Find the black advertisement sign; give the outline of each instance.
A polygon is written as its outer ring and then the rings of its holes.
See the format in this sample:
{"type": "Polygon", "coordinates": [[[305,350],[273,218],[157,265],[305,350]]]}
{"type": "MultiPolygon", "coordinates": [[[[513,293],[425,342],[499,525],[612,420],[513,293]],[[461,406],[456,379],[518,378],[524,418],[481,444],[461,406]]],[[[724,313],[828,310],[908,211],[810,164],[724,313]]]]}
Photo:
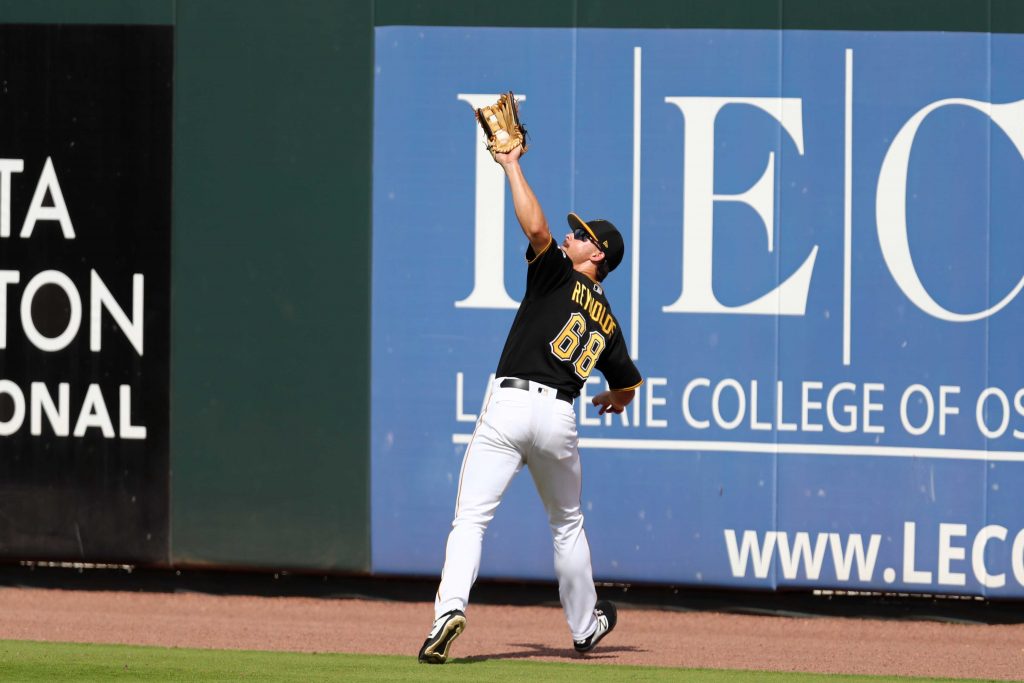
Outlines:
{"type": "Polygon", "coordinates": [[[169,383],[173,29],[163,26],[0,25],[0,557],[14,559],[139,563],[167,563],[169,512],[169,383]]]}

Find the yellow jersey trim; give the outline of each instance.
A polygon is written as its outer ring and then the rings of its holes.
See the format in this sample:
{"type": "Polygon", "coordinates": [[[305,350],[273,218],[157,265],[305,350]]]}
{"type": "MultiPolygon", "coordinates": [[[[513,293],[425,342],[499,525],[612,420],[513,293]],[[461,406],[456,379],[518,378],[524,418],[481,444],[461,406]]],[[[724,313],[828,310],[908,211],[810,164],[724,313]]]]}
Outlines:
{"type": "Polygon", "coordinates": [[[644,383],[643,379],[638,383],[630,387],[617,389],[611,389],[611,391],[629,391],[634,390],[640,386],[644,383]]]}
{"type": "Polygon", "coordinates": [[[548,245],[543,248],[539,253],[535,254],[534,258],[527,260],[528,265],[533,263],[549,249],[554,242],[554,238],[549,234],[549,241],[548,245]]]}

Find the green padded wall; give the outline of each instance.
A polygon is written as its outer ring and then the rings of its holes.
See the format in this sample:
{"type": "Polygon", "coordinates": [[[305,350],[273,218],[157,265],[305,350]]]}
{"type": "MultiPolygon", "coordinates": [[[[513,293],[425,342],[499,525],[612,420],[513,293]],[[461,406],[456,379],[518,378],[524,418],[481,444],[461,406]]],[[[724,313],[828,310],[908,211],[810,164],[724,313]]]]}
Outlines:
{"type": "Polygon", "coordinates": [[[174,563],[369,571],[368,452],[370,202],[372,50],[371,5],[366,2],[298,1],[219,2],[178,0],[177,17],[172,383],[172,555],[174,563]]]}

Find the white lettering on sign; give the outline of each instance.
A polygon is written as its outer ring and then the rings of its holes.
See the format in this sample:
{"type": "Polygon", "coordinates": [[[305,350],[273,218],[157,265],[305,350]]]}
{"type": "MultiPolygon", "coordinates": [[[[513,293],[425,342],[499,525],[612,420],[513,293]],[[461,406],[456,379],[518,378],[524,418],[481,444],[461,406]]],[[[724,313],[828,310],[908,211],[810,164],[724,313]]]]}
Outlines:
{"type": "MultiPolygon", "coordinates": [[[[894,567],[878,569],[882,534],[849,533],[844,536],[837,533],[771,530],[766,531],[727,529],[723,530],[726,553],[732,576],[738,578],[768,579],[777,559],[784,578],[791,580],[801,578],[816,580],[822,575],[840,582],[894,583],[898,576],[894,567]]],[[[1024,528],[1017,533],[1011,545],[1009,557],[998,546],[1008,543],[1009,531],[1005,526],[992,524],[981,527],[971,540],[971,528],[965,523],[939,523],[937,531],[937,543],[927,545],[933,552],[923,553],[916,542],[919,531],[917,522],[905,521],[902,551],[894,560],[902,560],[902,582],[909,586],[946,586],[965,587],[971,578],[985,588],[994,589],[1006,587],[1009,568],[1018,585],[1024,585],[1024,528]],[[917,568],[922,566],[935,567],[937,572],[917,568]],[[968,545],[971,549],[969,567],[966,554],[968,545]],[[994,552],[985,554],[990,547],[994,552]]]]}
{"type": "MultiPolygon", "coordinates": [[[[478,308],[515,309],[520,304],[509,296],[504,283],[505,184],[503,173],[484,146],[483,130],[474,121],[475,165],[474,269],[474,283],[472,291],[466,298],[455,302],[457,308],[478,308]]],[[[459,93],[457,99],[467,103],[475,110],[494,103],[500,94],[467,94],[459,93]]],[[[516,101],[525,101],[525,95],[515,95],[516,101]]]]}
{"type": "Polygon", "coordinates": [[[970,99],[950,98],[934,102],[922,108],[904,124],[890,146],[882,163],[876,195],[876,220],[880,249],[888,269],[901,290],[918,308],[934,317],[951,322],[968,322],[986,318],[999,311],[1015,298],[1024,286],[1024,276],[1008,294],[988,309],[972,313],[958,313],[948,310],[934,300],[922,283],[914,266],[909,243],[906,216],[907,181],[911,148],[921,123],[929,114],[942,107],[957,105],[969,107],[985,114],[1005,132],[1023,158],[1024,156],[1024,100],[998,105],[970,99]]]}
{"type": "Polygon", "coordinates": [[[712,290],[713,208],[715,201],[740,202],[752,207],[760,218],[766,233],[768,252],[774,251],[774,153],[770,153],[763,175],[746,191],[737,195],[716,194],[713,187],[714,169],[714,129],[717,115],[727,105],[744,104],[758,108],[775,118],[794,142],[799,153],[803,154],[802,104],[799,98],[666,97],[665,101],[679,108],[685,121],[683,171],[683,227],[682,290],[677,300],[661,310],[673,313],[717,313],[779,315],[804,315],[817,249],[816,245],[799,268],[783,283],[754,301],[738,306],[726,306],[718,301],[712,290]]]}
{"type": "Polygon", "coordinates": [[[19,237],[25,239],[30,238],[37,222],[44,221],[58,221],[64,238],[69,239],[74,239],[75,235],[70,216],[53,166],[51,157],[47,157],[22,227],[19,237]],[[51,198],[52,206],[45,206],[44,202],[48,193],[51,198]]]}
{"type": "Polygon", "coordinates": [[[57,387],[57,400],[44,382],[30,382],[28,403],[23,389],[13,381],[0,378],[0,397],[5,397],[13,407],[11,413],[0,419],[0,437],[11,436],[23,428],[26,416],[26,405],[28,405],[30,433],[35,437],[43,434],[44,416],[54,436],[81,438],[89,435],[91,429],[98,429],[104,438],[111,439],[115,438],[143,440],[147,438],[147,427],[133,424],[132,409],[132,387],[124,384],[118,386],[118,430],[115,431],[109,408],[101,386],[95,383],[89,384],[81,401],[74,429],[70,429],[71,421],[70,384],[61,382],[57,387]]]}
{"type": "MultiPolygon", "coordinates": [[[[20,310],[20,323],[25,336],[34,347],[42,351],[51,352],[61,351],[71,343],[80,331],[83,315],[81,294],[72,279],[58,270],[46,270],[37,274],[30,279],[21,295],[20,310]],[[49,337],[40,332],[33,317],[33,303],[40,290],[48,285],[60,289],[67,301],[69,317],[64,329],[54,337],[49,337]]],[[[127,315],[97,272],[90,269],[89,310],[89,325],[90,351],[102,352],[102,317],[105,309],[140,357],[144,354],[144,302],[145,276],[136,272],[132,277],[131,318],[127,315]]],[[[0,270],[0,351],[8,347],[8,300],[9,286],[21,282],[20,271],[0,270]]]]}

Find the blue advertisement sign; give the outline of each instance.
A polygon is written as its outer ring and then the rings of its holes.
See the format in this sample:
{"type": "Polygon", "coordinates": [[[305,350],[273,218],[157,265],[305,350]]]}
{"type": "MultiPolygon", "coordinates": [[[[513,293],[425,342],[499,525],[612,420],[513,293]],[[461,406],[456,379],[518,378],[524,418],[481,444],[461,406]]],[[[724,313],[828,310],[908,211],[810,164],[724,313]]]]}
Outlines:
{"type": "MultiPolygon", "coordinates": [[[[1019,338],[1024,326],[1024,71],[1024,37],[1017,35],[776,31],[380,27],[376,36],[373,257],[372,534],[374,572],[436,575],[442,567],[463,454],[525,286],[525,247],[500,170],[484,149],[473,111],[513,88],[531,136],[523,167],[559,242],[567,212],[614,221],[626,238],[626,258],[604,285],[644,382],[625,414],[599,417],[587,400],[606,386],[595,372],[577,403],[584,473],[583,505],[597,579],[749,588],[807,587],[1020,597],[1024,587],[1024,373],[1019,338]],[[481,54],[503,54],[502,72],[481,54]]],[[[529,477],[516,479],[486,535],[481,575],[502,578],[552,578],[550,531],[529,477]]]]}

